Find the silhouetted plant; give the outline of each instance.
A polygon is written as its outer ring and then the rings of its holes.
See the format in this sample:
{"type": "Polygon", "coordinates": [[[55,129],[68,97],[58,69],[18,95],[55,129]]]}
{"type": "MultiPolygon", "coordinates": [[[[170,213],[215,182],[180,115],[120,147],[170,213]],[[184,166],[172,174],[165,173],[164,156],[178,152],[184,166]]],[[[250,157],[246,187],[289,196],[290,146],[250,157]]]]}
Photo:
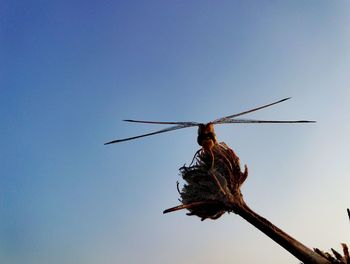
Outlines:
{"type": "Polygon", "coordinates": [[[248,176],[248,170],[246,165],[243,172],[241,169],[239,158],[225,143],[217,143],[208,151],[202,149],[195,154],[194,161],[188,166],[183,166],[180,170],[181,175],[185,182],[181,190],[177,187],[181,198],[181,205],[167,209],[164,213],[172,212],[177,210],[186,209],[189,211],[188,215],[195,215],[201,218],[201,220],[210,219],[216,219],[223,215],[225,212],[238,214],[287,250],[301,261],[305,263],[338,263],[349,264],[349,256],[347,248],[343,243],[344,256],[332,249],[334,257],[317,249],[312,250],[296,240],[264,218],[256,213],[248,207],[243,198],[240,188],[248,176]]]}

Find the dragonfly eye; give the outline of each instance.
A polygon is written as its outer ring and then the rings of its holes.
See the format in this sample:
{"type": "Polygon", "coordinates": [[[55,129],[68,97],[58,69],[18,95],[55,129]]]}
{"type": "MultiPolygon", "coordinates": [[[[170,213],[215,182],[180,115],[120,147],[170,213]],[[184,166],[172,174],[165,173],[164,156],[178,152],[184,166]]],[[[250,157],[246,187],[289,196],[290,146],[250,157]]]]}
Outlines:
{"type": "Polygon", "coordinates": [[[198,132],[197,143],[201,146],[203,147],[204,141],[207,141],[208,144],[208,140],[215,144],[216,142],[216,136],[214,132],[214,127],[212,123],[207,123],[209,124],[200,124],[198,128],[198,132]]]}
{"type": "Polygon", "coordinates": [[[213,143],[216,143],[216,136],[214,132],[205,132],[207,133],[202,133],[198,134],[197,141],[200,146],[203,146],[203,142],[209,140],[213,141],[213,143]]]}

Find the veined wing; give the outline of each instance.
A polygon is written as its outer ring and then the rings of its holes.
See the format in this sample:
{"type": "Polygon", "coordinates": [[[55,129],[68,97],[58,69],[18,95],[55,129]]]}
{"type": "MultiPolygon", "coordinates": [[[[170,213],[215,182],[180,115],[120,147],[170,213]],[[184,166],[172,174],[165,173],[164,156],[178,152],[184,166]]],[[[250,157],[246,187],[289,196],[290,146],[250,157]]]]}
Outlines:
{"type": "Polygon", "coordinates": [[[114,140],[106,143],[103,145],[105,145],[122,142],[131,140],[143,137],[145,137],[153,135],[167,132],[171,131],[185,128],[189,127],[198,126],[196,125],[175,125],[177,126],[172,126],[164,129],[149,133],[136,136],[127,138],[114,140]]]}
{"type": "Polygon", "coordinates": [[[314,123],[317,121],[303,120],[262,120],[244,119],[226,119],[228,120],[224,120],[218,124],[240,123],[277,123],[275,124],[284,123],[314,123]]]}
{"type": "Polygon", "coordinates": [[[154,124],[158,124],[181,125],[185,127],[196,126],[197,126],[201,123],[193,122],[167,122],[157,121],[153,121],[135,120],[127,119],[122,121],[128,122],[139,123],[154,124]]]}
{"type": "Polygon", "coordinates": [[[291,99],[291,97],[290,97],[268,104],[255,108],[242,112],[235,114],[220,118],[213,121],[211,122],[214,124],[227,123],[231,123],[229,122],[225,122],[228,120],[239,116],[253,112],[261,109],[266,108],[271,106],[285,101],[291,99]]]}

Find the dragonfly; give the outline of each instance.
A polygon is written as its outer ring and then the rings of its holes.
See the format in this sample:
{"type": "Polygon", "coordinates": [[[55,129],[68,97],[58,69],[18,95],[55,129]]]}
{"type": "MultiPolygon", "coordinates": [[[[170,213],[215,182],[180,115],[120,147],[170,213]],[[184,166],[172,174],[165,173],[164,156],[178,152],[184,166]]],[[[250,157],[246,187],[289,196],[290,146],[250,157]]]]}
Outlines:
{"type": "Polygon", "coordinates": [[[214,129],[214,125],[229,124],[247,124],[251,123],[262,124],[274,124],[297,123],[313,123],[317,121],[303,120],[264,120],[246,119],[236,118],[250,113],[275,105],[291,99],[291,96],[283,99],[264,105],[251,109],[238,113],[219,118],[214,120],[207,123],[191,122],[173,122],[151,121],[139,120],[127,119],[122,121],[134,123],[155,124],[168,125],[172,125],[172,126],[159,130],[153,132],[131,137],[110,141],[104,144],[106,145],[128,141],[140,138],[168,132],[181,129],[192,127],[198,127],[198,132],[197,141],[200,146],[205,150],[210,151],[216,143],[218,144],[217,138],[214,129]]]}

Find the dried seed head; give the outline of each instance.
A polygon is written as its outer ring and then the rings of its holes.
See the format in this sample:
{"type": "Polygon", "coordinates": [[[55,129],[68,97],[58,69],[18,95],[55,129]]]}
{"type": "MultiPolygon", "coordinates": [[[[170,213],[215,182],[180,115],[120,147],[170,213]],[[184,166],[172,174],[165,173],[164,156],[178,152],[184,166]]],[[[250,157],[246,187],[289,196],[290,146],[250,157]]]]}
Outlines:
{"type": "Polygon", "coordinates": [[[214,144],[210,151],[200,150],[195,156],[195,162],[189,166],[183,166],[180,170],[181,176],[186,182],[180,192],[182,205],[169,209],[164,211],[165,213],[185,208],[190,211],[187,215],[196,215],[203,220],[207,218],[216,219],[220,217],[223,213],[232,211],[233,205],[242,202],[242,195],[240,191],[240,187],[247,178],[248,172],[246,165],[243,173],[241,170],[239,159],[232,149],[231,149],[224,143],[214,144]]]}

